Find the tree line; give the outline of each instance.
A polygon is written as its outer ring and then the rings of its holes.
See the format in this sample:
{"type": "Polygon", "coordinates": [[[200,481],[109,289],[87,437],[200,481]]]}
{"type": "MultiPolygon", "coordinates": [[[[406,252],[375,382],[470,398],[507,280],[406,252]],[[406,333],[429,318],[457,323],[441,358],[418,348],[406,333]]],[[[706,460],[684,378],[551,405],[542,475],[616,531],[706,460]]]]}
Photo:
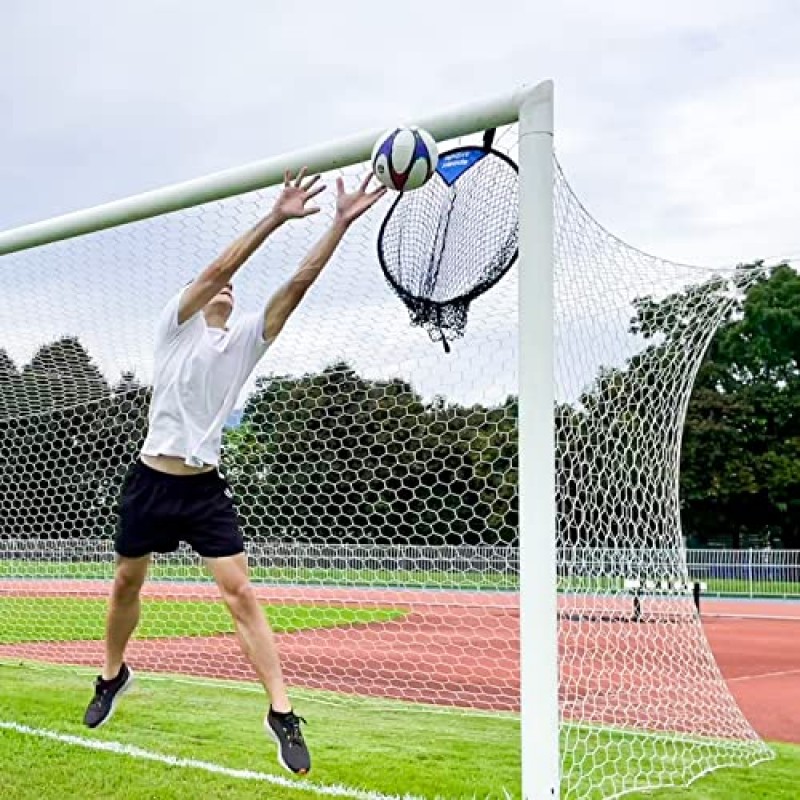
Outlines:
{"type": "MultiPolygon", "coordinates": [[[[742,268],[736,293],[729,282],[714,278],[663,298],[637,298],[628,332],[644,344],[620,366],[602,369],[580,396],[557,406],[557,470],[560,542],[583,546],[650,546],[675,543],[677,510],[691,546],[800,546],[800,277],[788,265],[772,269],[742,268]],[[679,392],[694,376],[694,388],[687,406],[679,392]],[[680,484],[673,465],[680,455],[680,484]],[[701,363],[693,356],[707,349],[701,363]]],[[[466,405],[421,397],[407,381],[366,379],[345,363],[336,363],[317,374],[261,377],[244,408],[239,423],[225,432],[225,471],[235,491],[247,536],[317,542],[516,545],[518,501],[517,397],[492,405],[466,405]]],[[[66,337],[45,345],[20,368],[0,349],[0,537],[110,536],[121,481],[145,436],[150,389],[129,372],[110,384],[77,338],[66,337]]]]}

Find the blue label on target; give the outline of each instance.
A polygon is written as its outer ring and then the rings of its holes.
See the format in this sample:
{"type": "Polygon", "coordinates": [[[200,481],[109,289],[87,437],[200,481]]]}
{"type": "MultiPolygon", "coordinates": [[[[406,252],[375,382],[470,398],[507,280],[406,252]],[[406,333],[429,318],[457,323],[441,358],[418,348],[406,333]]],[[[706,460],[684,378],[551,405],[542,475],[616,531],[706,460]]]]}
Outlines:
{"type": "Polygon", "coordinates": [[[460,177],[460,176],[484,157],[487,151],[481,148],[476,147],[474,148],[462,148],[442,154],[439,159],[436,171],[449,187],[460,177]]]}

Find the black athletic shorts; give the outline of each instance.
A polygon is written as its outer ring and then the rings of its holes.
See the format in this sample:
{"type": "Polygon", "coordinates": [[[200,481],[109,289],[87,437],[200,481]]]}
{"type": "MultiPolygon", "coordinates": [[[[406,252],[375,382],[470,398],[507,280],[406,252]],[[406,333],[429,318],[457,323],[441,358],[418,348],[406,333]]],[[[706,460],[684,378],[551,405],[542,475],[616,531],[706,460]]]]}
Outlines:
{"type": "Polygon", "coordinates": [[[115,551],[123,557],[138,558],[153,552],[174,552],[182,541],[187,542],[199,555],[212,558],[236,555],[244,551],[243,541],[230,487],[216,470],[187,476],[176,476],[156,471],[138,460],[131,468],[126,477],[120,500],[118,527],[115,539],[115,551]]]}

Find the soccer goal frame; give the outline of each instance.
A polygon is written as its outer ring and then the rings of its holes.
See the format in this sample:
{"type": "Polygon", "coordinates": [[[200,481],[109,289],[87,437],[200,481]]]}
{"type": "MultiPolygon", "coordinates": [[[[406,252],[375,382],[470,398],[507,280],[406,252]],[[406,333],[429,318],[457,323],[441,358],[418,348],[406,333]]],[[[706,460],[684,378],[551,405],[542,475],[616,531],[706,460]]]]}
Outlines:
{"type": "MultiPolygon", "coordinates": [[[[560,796],[558,674],[557,578],[553,327],[553,279],[554,257],[553,230],[553,82],[547,81],[496,97],[413,120],[439,140],[447,140],[518,122],[520,183],[519,306],[519,499],[522,788],[525,800],[551,800],[560,796]]],[[[345,167],[368,160],[375,140],[392,121],[384,120],[382,125],[359,134],[102,205],[0,233],[0,256],[272,186],[282,182],[285,171],[307,166],[312,173],[345,167]]]]}

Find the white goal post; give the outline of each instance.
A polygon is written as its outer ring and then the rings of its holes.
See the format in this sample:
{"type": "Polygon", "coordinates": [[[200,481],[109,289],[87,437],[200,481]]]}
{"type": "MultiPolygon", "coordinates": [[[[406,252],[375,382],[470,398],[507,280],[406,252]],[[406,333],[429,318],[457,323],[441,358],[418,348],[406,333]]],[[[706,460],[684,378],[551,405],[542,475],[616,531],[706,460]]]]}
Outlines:
{"type": "Polygon", "coordinates": [[[519,116],[520,206],[519,354],[520,364],[519,396],[520,524],[520,618],[523,797],[535,800],[559,797],[559,743],[557,591],[557,560],[555,450],[554,321],[553,82],[544,82],[522,97],[519,116]]]}

